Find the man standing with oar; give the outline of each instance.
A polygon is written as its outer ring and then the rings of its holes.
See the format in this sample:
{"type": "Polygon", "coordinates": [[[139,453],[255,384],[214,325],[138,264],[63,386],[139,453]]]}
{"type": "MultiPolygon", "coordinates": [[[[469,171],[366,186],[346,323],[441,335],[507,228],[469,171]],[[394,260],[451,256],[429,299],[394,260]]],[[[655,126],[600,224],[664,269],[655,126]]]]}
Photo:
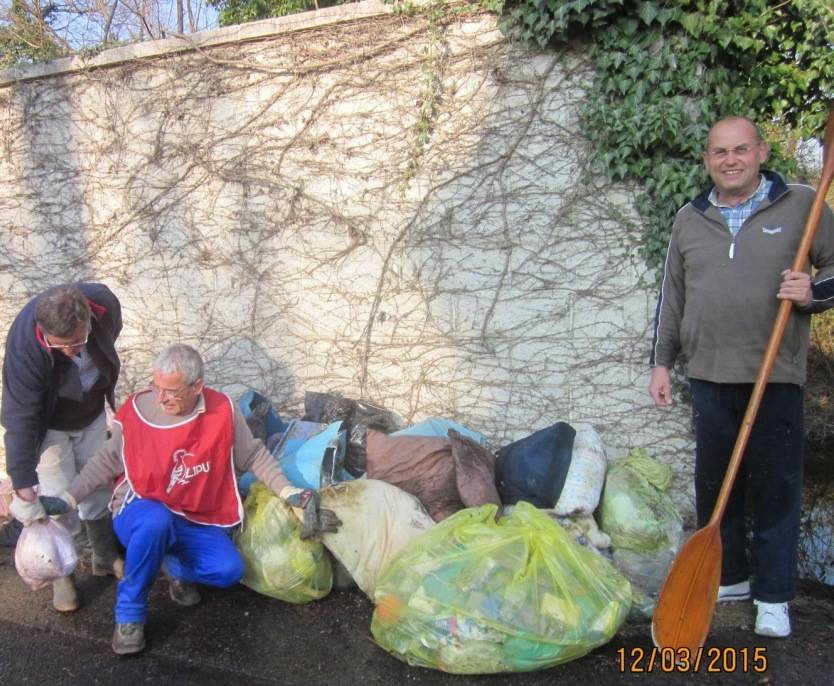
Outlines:
{"type": "Polygon", "coordinates": [[[715,123],[709,133],[703,160],[714,186],[683,207],[675,218],[657,310],[651,358],[652,371],[649,391],[657,407],[672,404],[670,371],[679,355],[684,361],[691,386],[696,445],[695,486],[698,527],[703,527],[711,517],[781,300],[794,302],[794,310],[773,367],[738,475],[721,522],[722,566],[718,600],[746,600],[752,595],[757,606],[756,634],[783,638],[791,633],[787,604],[794,596],[803,467],[804,418],[803,401],[810,314],[834,306],[834,216],[826,206],[809,259],[817,271],[813,283],[808,273],[790,270],[815,193],[810,187],[785,183],[778,175],[760,168],[770,152],[752,120],[735,116],[715,123]],[[752,505],[751,584],[745,521],[745,500],[749,496],[752,505]]]}

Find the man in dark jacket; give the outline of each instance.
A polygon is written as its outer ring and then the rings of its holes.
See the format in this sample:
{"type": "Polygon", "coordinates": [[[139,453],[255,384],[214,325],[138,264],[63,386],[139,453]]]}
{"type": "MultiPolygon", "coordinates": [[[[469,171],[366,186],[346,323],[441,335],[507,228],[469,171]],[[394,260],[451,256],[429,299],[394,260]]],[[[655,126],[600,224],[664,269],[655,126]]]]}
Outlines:
{"type": "MultiPolygon", "coordinates": [[[[122,327],[121,306],[114,294],[103,284],[79,283],[54,287],[33,298],[15,318],[7,336],[2,375],[3,385],[0,421],[5,429],[6,468],[15,489],[11,510],[25,526],[45,516],[35,488],[43,495],[61,494],[104,441],[107,435],[106,402],[115,410],[114,391],[120,368],[120,362],[114,346],[122,327]]],[[[93,551],[93,574],[120,576],[124,564],[119,557],[108,508],[111,490],[103,487],[79,504],[79,515],[84,521],[93,551]]],[[[53,604],[56,610],[66,612],[77,609],[79,604],[72,578],[68,576],[53,582],[53,604]]]]}

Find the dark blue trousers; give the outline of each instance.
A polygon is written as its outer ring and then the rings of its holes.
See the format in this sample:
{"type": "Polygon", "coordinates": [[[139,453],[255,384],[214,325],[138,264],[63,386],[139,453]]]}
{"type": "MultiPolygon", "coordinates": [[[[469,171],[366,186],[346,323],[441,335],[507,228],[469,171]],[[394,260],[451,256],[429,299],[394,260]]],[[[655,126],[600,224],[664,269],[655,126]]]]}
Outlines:
{"type": "Polygon", "coordinates": [[[244,562],[224,527],[196,524],[172,512],[158,501],[137,499],[129,503],[113,521],[114,530],[126,549],[124,578],[118,583],[115,611],[115,623],[145,622],[148,594],[164,562],[166,571],[171,577],[185,581],[226,588],[238,583],[244,572],[244,562]]]}
{"type": "MultiPolygon", "coordinates": [[[[723,556],[721,585],[729,585],[748,579],[753,568],[752,589],[754,598],[766,602],[785,602],[794,598],[803,472],[804,426],[803,387],[792,384],[768,384],[721,523],[721,533],[723,556]],[[745,511],[746,500],[751,504],[752,528],[748,557],[745,511]]],[[[698,527],[704,526],[711,517],[754,384],[719,384],[691,379],[693,420],[696,436],[695,486],[698,527]]]]}

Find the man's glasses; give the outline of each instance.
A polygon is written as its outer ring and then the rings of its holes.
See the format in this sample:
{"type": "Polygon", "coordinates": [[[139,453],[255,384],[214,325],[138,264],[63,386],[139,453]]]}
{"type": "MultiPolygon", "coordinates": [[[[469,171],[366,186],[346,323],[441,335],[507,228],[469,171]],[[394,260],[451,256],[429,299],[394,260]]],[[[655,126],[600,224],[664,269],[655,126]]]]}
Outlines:
{"type": "Polygon", "coordinates": [[[187,390],[195,384],[187,384],[187,385],[177,389],[166,389],[159,387],[155,383],[150,383],[149,387],[161,400],[169,399],[180,400],[184,398],[187,390]]]}
{"type": "Polygon", "coordinates": [[[744,144],[729,149],[718,147],[708,150],[707,153],[710,157],[720,160],[726,159],[730,153],[737,157],[742,157],[747,155],[755,148],[748,144],[744,144]]]}
{"type": "Polygon", "coordinates": [[[45,333],[43,334],[44,342],[47,348],[52,349],[59,349],[64,350],[84,346],[88,341],[91,330],[92,329],[88,326],[84,339],[68,343],[51,343],[48,339],[45,333]]]}

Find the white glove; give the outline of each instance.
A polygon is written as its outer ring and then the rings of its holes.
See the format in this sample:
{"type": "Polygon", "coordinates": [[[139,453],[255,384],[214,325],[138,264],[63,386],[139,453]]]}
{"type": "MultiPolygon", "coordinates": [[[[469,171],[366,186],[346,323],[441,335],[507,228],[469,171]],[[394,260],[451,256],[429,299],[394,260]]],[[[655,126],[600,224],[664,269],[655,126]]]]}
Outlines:
{"type": "Polygon", "coordinates": [[[47,518],[47,514],[43,506],[37,497],[31,501],[27,501],[14,494],[9,509],[12,515],[26,527],[36,521],[42,520],[47,518]]]}

